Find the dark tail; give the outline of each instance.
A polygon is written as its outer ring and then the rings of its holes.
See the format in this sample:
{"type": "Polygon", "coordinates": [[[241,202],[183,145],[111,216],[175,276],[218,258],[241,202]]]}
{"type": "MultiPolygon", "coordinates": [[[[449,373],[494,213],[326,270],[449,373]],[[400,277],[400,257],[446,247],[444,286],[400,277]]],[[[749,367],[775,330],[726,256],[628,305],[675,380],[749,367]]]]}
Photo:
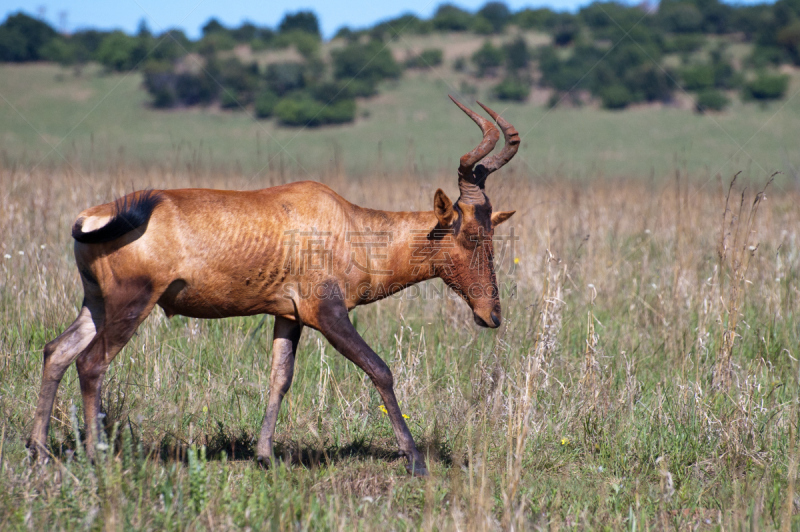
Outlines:
{"type": "Polygon", "coordinates": [[[156,191],[146,190],[135,196],[130,195],[115,200],[115,213],[112,219],[104,226],[95,230],[87,232],[82,232],[82,219],[75,223],[72,229],[72,235],[75,240],[82,243],[91,244],[110,242],[147,223],[156,206],[163,201],[163,197],[156,191]]]}

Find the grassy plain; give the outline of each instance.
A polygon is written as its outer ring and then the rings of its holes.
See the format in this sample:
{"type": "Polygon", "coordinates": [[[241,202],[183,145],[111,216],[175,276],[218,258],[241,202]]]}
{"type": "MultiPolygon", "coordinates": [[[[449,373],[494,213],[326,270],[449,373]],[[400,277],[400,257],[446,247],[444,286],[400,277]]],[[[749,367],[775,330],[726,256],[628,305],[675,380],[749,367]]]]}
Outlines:
{"type": "MultiPolygon", "coordinates": [[[[381,96],[359,103],[360,118],[352,125],[319,129],[279,128],[271,121],[256,121],[246,112],[224,112],[217,109],[158,111],[146,108],[147,97],[138,74],[103,75],[91,66],[77,79],[70,70],[51,65],[20,66],[0,65],[0,141],[6,165],[64,164],[65,160],[77,168],[90,169],[93,164],[155,164],[168,169],[211,168],[237,169],[257,183],[271,169],[310,173],[322,170],[366,177],[403,172],[432,173],[453,167],[454,156],[477,139],[478,133],[446,97],[448,93],[459,96],[466,77],[446,66],[423,74],[413,72],[383,90],[381,96]]],[[[515,168],[536,180],[549,176],[590,179],[599,175],[642,178],[671,176],[676,166],[686,170],[697,180],[744,170],[763,177],[778,169],[795,180],[800,163],[795,140],[800,137],[800,81],[794,79],[786,99],[763,107],[739,102],[736,96],[730,111],[703,116],[681,107],[646,106],[619,113],[593,108],[558,108],[550,111],[544,105],[492,103],[488,84],[478,86],[478,96],[513,118],[524,142],[515,168]]],[[[477,95],[462,94],[464,102],[477,95]]]]}
{"type": "MultiPolygon", "coordinates": [[[[726,184],[719,181],[703,186],[683,176],[668,182],[614,179],[534,182],[520,170],[492,176],[488,191],[496,207],[519,209],[508,225],[521,240],[499,261],[505,323],[497,332],[476,329],[465,303],[441,295],[440,281],[352,313],[359,331],[394,372],[398,394],[432,474],[427,480],[407,477],[376,393],[365,376],[312,331],[303,333],[293,388],[286,398],[278,423],[279,466],[264,473],[251,460],[269,385],[271,320],[257,317],[211,321],[166,317],[157,309],[111,366],[102,397],[113,446],[91,465],[75,443],[81,411],[77,374],[70,368],[59,391],[51,432],[52,460],[44,466],[30,464],[25,448],[40,380],[42,347],[74,319],[82,297],[67,235],[75,214],[96,198],[147,186],[252,188],[249,174],[113,166],[81,175],[71,169],[1,169],[0,270],[0,528],[7,529],[385,529],[470,530],[550,528],[608,529],[738,529],[744,522],[765,530],[798,525],[795,489],[799,378],[800,194],[781,186],[769,189],[754,218],[749,217],[754,194],[747,192],[742,209],[737,185],[724,223],[726,184]],[[205,447],[205,460],[191,448],[205,447]]],[[[428,209],[437,185],[456,196],[454,175],[393,174],[387,181],[356,180],[322,170],[313,175],[355,202],[374,207],[428,209]]],[[[261,185],[296,179],[272,171],[261,185]]]]}
{"type": "Polygon", "coordinates": [[[150,111],[136,76],[100,75],[90,68],[80,79],[55,66],[0,66],[0,444],[0,529],[366,529],[425,530],[558,529],[798,529],[796,492],[800,324],[800,194],[795,187],[800,111],[796,79],[786,101],[765,108],[737,103],[722,115],[701,116],[676,108],[649,107],[614,113],[591,108],[549,110],[535,106],[499,106],[524,135],[521,152],[508,167],[490,178],[488,192],[496,208],[519,211],[504,228],[520,238],[498,265],[506,323],[496,332],[476,329],[465,303],[443,295],[440,281],[354,312],[359,332],[390,365],[413,435],[430,460],[430,479],[408,478],[378,397],[366,377],[312,331],[303,333],[294,384],[278,420],[278,467],[264,473],[251,460],[269,386],[271,317],[208,321],[166,317],[157,309],[111,366],[102,401],[113,446],[91,465],[76,444],[81,409],[76,372],[69,369],[60,389],[51,430],[52,461],[43,466],[30,464],[25,448],[40,381],[42,347],[74,320],[82,295],[71,252],[70,226],[79,210],[134,189],[196,186],[249,189],[300,179],[320,179],[354,202],[379,209],[429,209],[437,186],[456,197],[455,160],[476,143],[477,131],[444,96],[457,91],[461,81],[454,73],[410,74],[376,99],[358,104],[369,114],[348,127],[296,131],[220,110],[150,111]],[[785,170],[750,218],[753,196],[773,170],[785,170]],[[731,174],[744,170],[726,210],[725,197],[731,174]],[[190,449],[205,447],[205,460],[190,449]]]}

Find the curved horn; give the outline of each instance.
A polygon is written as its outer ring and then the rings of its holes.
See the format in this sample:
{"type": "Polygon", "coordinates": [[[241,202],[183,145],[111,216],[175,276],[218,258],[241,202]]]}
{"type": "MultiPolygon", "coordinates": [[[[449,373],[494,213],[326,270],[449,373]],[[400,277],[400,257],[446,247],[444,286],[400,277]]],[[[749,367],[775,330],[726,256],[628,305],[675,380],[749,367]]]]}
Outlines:
{"type": "Polygon", "coordinates": [[[480,102],[477,102],[497,123],[500,128],[503,132],[505,145],[500,153],[491,157],[487,156],[480,162],[487,170],[489,174],[499,169],[511,160],[517,152],[520,144],[520,138],[518,133],[514,126],[509,123],[495,112],[480,102]]]}
{"type": "Polygon", "coordinates": [[[487,156],[494,148],[499,139],[499,132],[496,127],[492,123],[459,102],[451,96],[449,96],[452,101],[479,126],[483,134],[483,139],[478,146],[460,158],[459,177],[472,182],[474,179],[472,171],[475,163],[487,156]]]}

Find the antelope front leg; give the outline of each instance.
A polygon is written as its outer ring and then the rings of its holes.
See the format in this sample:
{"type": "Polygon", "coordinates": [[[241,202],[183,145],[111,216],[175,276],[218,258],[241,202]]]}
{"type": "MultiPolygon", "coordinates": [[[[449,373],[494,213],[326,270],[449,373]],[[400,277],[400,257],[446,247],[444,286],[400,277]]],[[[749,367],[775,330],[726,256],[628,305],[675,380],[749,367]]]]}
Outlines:
{"type": "Polygon", "coordinates": [[[370,378],[380,394],[389,417],[402,455],[407,459],[406,469],[413,475],[424,476],[428,475],[422,456],[417,449],[415,443],[402,415],[393,388],[393,376],[388,366],[369,346],[357,332],[350,321],[347,310],[342,301],[336,298],[321,299],[317,317],[318,329],[338,351],[364,371],[370,378]]]}
{"type": "Polygon", "coordinates": [[[270,382],[269,400],[256,451],[257,460],[264,466],[269,466],[273,455],[273,439],[278,415],[283,397],[288,392],[292,381],[297,347],[303,328],[303,324],[279,316],[275,318],[273,348],[273,355],[270,382]]]}

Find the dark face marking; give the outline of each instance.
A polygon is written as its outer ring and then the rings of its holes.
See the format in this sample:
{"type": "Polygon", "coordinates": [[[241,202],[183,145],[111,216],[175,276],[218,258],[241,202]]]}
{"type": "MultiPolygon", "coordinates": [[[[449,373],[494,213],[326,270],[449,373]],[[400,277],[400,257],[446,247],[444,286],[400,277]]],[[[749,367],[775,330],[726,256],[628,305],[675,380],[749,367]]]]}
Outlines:
{"type": "Polygon", "coordinates": [[[486,327],[499,327],[501,312],[494,263],[493,237],[494,231],[491,222],[492,208],[488,198],[483,205],[462,205],[457,202],[455,206],[457,218],[452,227],[452,233],[444,238],[452,240],[447,242],[450,259],[450,268],[442,268],[440,275],[447,285],[462,297],[474,312],[476,324],[486,327]]]}

